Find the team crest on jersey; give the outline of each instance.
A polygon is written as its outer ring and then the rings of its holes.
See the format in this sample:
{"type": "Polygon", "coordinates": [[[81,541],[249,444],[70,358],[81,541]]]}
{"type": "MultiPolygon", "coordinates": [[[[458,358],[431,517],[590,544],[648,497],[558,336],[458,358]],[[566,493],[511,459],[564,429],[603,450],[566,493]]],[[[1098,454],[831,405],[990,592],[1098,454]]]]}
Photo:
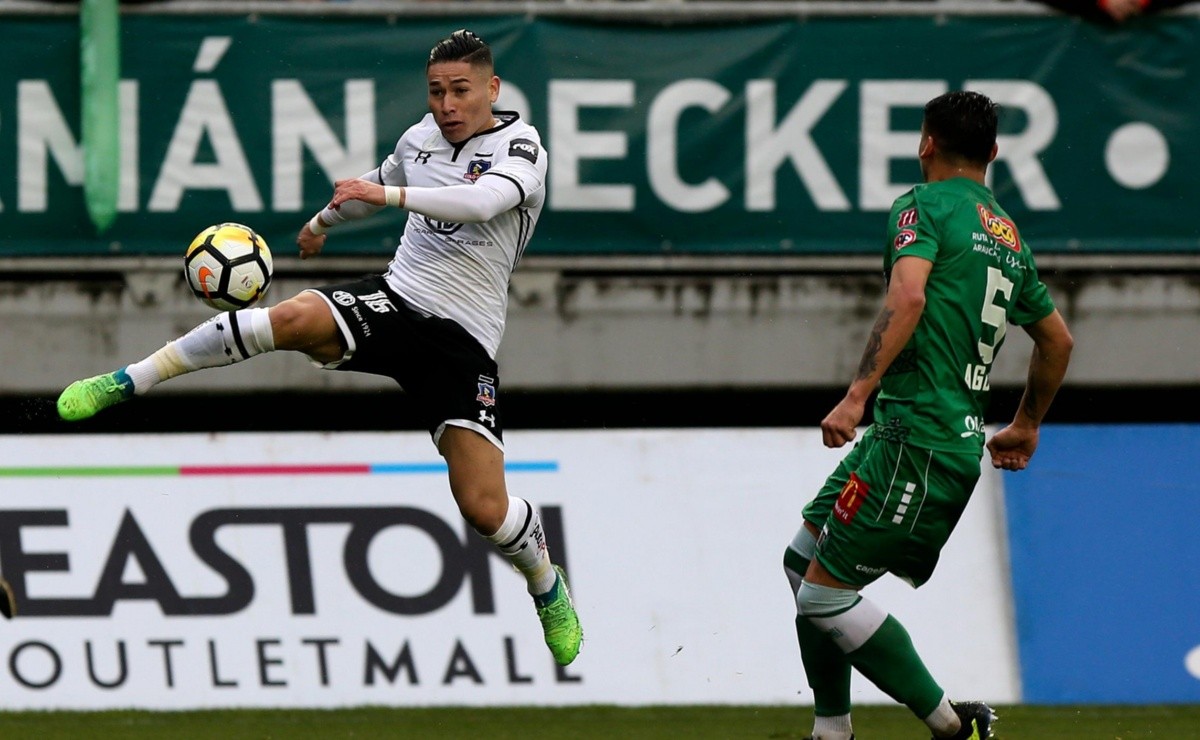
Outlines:
{"type": "Polygon", "coordinates": [[[910,208],[900,213],[897,222],[897,228],[903,229],[915,225],[918,220],[918,213],[916,208],[910,208]]]}
{"type": "Polygon", "coordinates": [[[869,489],[868,485],[852,472],[849,479],[843,487],[833,508],[833,515],[844,524],[849,524],[853,519],[867,497],[869,489]]]}
{"type": "Polygon", "coordinates": [[[477,385],[478,391],[476,401],[487,407],[491,407],[495,405],[497,396],[497,392],[494,384],[495,382],[494,378],[483,375],[479,376],[477,385]]]}
{"type": "Polygon", "coordinates": [[[1016,252],[1021,252],[1018,234],[1015,225],[1011,220],[998,216],[982,204],[978,204],[977,207],[984,231],[1001,244],[1016,252]]]}
{"type": "Polygon", "coordinates": [[[464,175],[464,179],[473,183],[484,173],[490,168],[491,164],[488,160],[471,160],[468,165],[466,173],[464,175]]]}
{"type": "Polygon", "coordinates": [[[894,248],[898,251],[910,245],[915,242],[917,237],[914,231],[910,229],[904,229],[897,234],[894,241],[894,248]]]}

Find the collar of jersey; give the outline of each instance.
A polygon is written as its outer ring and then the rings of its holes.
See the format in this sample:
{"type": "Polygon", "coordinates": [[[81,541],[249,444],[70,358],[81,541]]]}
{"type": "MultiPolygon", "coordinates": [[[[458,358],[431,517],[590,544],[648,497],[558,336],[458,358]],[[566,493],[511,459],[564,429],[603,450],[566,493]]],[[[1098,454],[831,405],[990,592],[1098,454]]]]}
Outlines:
{"type": "Polygon", "coordinates": [[[519,113],[515,111],[506,111],[496,110],[492,112],[495,119],[503,116],[508,118],[498,125],[479,132],[458,143],[447,142],[452,146],[454,153],[452,157],[452,161],[457,159],[457,157],[463,148],[475,138],[486,136],[504,129],[512,125],[520,119],[519,113]]]}

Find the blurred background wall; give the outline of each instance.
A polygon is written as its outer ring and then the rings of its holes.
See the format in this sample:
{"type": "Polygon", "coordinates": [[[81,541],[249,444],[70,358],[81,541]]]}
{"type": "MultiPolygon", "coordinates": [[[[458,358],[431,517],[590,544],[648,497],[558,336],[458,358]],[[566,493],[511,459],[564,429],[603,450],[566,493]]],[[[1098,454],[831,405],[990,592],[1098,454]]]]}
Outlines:
{"type": "MultiPolygon", "coordinates": [[[[879,269],[887,206],[919,177],[915,156],[921,104],[944,89],[969,86],[988,92],[1006,107],[992,185],[1022,230],[1079,342],[1066,391],[1192,392],[1200,365],[1199,237],[1191,205],[1196,198],[1193,100],[1197,19],[1185,12],[1142,19],[1116,30],[1019,2],[647,2],[436,3],[162,2],[125,8],[121,33],[119,190],[116,219],[102,234],[87,216],[81,143],[78,19],[73,5],[0,2],[0,21],[10,32],[0,79],[0,307],[4,336],[0,389],[10,398],[51,397],[70,380],[142,357],[209,315],[183,288],[179,259],[191,236],[215,221],[244,221],[269,239],[277,264],[271,302],[308,286],[384,269],[403,223],[398,213],[334,234],[322,258],[301,264],[293,255],[296,227],[323,204],[333,180],[371,170],[424,109],[423,59],[431,42],[460,26],[472,26],[495,46],[504,107],[516,108],[539,127],[552,158],[548,207],[512,284],[508,332],[500,356],[506,388],[536,394],[657,390],[833,392],[853,373],[883,289],[879,269]]],[[[377,379],[313,371],[295,357],[271,356],[230,370],[189,376],[153,394],[379,390],[390,386],[377,379]]],[[[992,378],[999,389],[1021,384],[1030,344],[1015,330],[992,378]]]]}

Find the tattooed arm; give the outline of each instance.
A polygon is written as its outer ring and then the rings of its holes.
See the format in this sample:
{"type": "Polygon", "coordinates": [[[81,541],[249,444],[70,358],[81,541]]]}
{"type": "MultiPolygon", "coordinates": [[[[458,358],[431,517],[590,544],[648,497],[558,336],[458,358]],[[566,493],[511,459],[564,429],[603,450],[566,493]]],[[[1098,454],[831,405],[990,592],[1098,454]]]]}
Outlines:
{"type": "Polygon", "coordinates": [[[1034,341],[1025,390],[1013,421],[1010,425],[997,433],[987,444],[994,467],[1009,470],[1024,470],[1038,445],[1040,424],[1065,376],[1074,341],[1061,314],[1056,310],[1048,316],[1026,327],[1026,331],[1034,341]]]}
{"type": "Polygon", "coordinates": [[[821,423],[824,444],[828,447],[840,447],[855,438],[857,425],[862,419],[868,401],[887,369],[911,338],[925,306],[925,286],[934,263],[920,257],[910,256],[898,259],[893,267],[884,304],[871,331],[855,377],[850,385],[846,395],[821,423]]]}

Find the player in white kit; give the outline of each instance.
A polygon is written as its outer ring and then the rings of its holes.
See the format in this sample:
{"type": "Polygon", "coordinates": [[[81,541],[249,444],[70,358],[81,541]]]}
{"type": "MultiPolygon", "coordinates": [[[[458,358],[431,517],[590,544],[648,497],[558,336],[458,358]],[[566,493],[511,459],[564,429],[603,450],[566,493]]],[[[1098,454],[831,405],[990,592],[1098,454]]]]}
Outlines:
{"type": "Polygon", "coordinates": [[[383,375],[394,378],[412,399],[448,466],[451,490],[466,522],[495,545],[526,578],[551,652],[558,664],[568,665],[579,653],[582,632],[563,571],[551,563],[538,513],[529,502],[506,493],[498,373],[495,357],[505,326],[509,278],[530,239],[544,203],[547,156],[537,131],[514,112],[492,110],[500,89],[490,48],[471,31],[460,30],[433,46],[427,64],[429,114],[405,132],[392,153],[376,168],[357,179],[337,181],[331,202],[302,228],[297,240],[302,259],[320,253],[328,230],[393,206],[409,211],[404,233],[387,272],[352,282],[307,290],[270,308],[251,308],[219,314],[148,357],[119,370],[72,383],[58,399],[59,415],[68,420],[84,419],[172,377],[204,368],[228,365],[270,350],[301,351],[322,367],[383,375]]]}

